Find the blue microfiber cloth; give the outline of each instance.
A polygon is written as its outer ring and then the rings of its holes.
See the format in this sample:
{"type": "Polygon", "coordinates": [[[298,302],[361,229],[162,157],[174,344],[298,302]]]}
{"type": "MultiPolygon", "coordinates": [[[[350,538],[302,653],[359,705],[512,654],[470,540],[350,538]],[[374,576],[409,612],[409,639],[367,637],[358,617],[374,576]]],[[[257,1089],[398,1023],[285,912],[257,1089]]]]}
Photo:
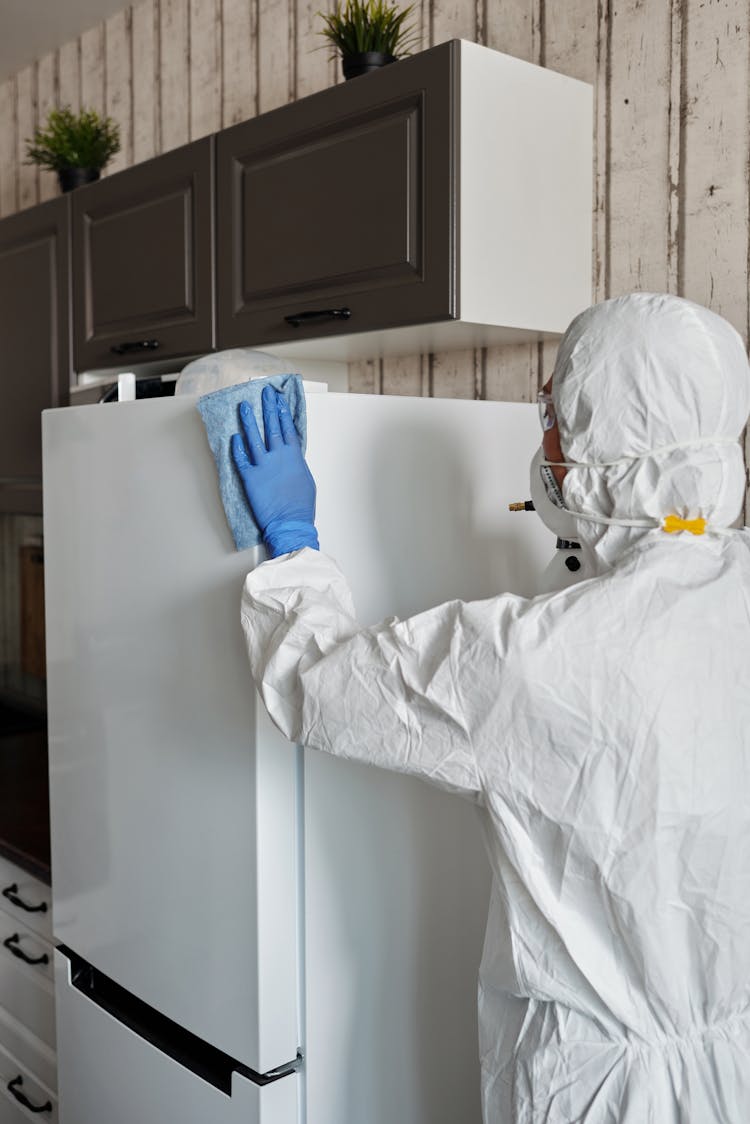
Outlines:
{"type": "Polygon", "coordinates": [[[294,374],[256,379],[207,394],[199,398],[197,407],[204,423],[210,447],[218,469],[220,494],[226,517],[238,551],[259,545],[262,541],[262,535],[252,515],[240,480],[231,457],[230,442],[233,434],[241,431],[238,409],[241,402],[247,401],[253,409],[260,433],[264,435],[261,401],[263,387],[270,385],[283,393],[286,399],[299,436],[303,453],[306,448],[307,429],[305,396],[301,376],[294,374]]]}

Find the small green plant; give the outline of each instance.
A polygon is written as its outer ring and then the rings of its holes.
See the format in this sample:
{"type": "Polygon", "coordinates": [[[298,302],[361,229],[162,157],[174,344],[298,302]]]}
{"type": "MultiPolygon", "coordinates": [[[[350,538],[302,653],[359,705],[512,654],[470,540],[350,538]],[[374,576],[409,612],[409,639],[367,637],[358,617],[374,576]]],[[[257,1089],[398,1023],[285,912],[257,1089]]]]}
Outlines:
{"type": "Polygon", "coordinates": [[[118,125],[109,117],[102,117],[94,110],[83,110],[76,116],[68,106],[51,110],[47,118],[46,126],[36,130],[32,141],[27,140],[27,163],[37,164],[58,172],[70,168],[102,169],[120,148],[120,134],[118,125]]]}
{"type": "Polygon", "coordinates": [[[366,52],[376,52],[391,56],[408,55],[417,38],[415,27],[406,25],[406,21],[415,8],[413,4],[402,10],[381,0],[346,0],[343,4],[339,1],[332,13],[318,13],[324,23],[324,29],[320,32],[332,45],[332,59],[340,53],[343,59],[366,52]]]}

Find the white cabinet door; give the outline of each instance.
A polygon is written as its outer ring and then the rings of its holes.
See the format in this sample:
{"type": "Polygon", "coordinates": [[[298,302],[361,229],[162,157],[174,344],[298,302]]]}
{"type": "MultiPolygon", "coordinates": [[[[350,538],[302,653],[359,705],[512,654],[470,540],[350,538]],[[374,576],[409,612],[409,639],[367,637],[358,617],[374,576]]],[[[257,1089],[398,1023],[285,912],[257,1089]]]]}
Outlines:
{"type": "Polygon", "coordinates": [[[58,1057],[60,1124],[241,1124],[297,1124],[297,1074],[291,1074],[261,1086],[238,1072],[222,1075],[226,1080],[224,1091],[145,1039],[73,985],[69,959],[57,952],[59,1050],[58,1057]]]}
{"type": "Polygon", "coordinates": [[[298,1046],[296,930],[296,752],[258,711],[240,625],[239,604],[244,575],[255,560],[254,552],[236,553],[218,500],[215,468],[193,398],[53,410],[44,416],[45,535],[51,810],[55,937],[138,997],[256,1071],[266,1072],[295,1058],[298,1046]]]}

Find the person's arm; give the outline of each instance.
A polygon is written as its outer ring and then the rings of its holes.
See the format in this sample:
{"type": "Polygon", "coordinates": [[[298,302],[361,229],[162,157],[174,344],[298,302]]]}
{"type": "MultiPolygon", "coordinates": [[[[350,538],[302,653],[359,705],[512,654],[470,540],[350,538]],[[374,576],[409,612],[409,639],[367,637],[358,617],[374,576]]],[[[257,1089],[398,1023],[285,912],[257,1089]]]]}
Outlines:
{"type": "Polygon", "coordinates": [[[263,391],[264,442],[250,410],[240,411],[243,432],[232,439],[232,454],[250,505],[273,560],[259,566],[246,578],[241,613],[252,674],[272,719],[289,739],[335,754],[426,777],[448,788],[476,795],[481,788],[459,687],[458,663],[462,644],[461,603],[449,603],[405,621],[392,620],[362,631],[356,622],[349,586],[331,559],[320,553],[314,525],[315,484],[303,457],[294,425],[284,399],[268,387],[263,391]]]}
{"type": "Polygon", "coordinates": [[[446,788],[477,796],[481,786],[464,709],[457,666],[463,639],[460,602],[448,603],[404,621],[390,620],[372,628],[358,629],[347,583],[330,558],[317,552],[304,550],[262,565],[248,575],[243,592],[242,619],[253,677],[273,721],[290,740],[342,756],[427,778],[446,788]]]}

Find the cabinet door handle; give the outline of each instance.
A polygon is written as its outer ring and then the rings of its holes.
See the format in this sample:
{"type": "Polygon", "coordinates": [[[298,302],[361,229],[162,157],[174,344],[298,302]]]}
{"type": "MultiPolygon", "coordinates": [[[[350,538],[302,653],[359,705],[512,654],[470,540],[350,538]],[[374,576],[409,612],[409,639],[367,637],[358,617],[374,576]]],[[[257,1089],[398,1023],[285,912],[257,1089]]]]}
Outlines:
{"type": "Polygon", "coordinates": [[[135,341],[125,341],[111,347],[111,352],[117,355],[122,355],[130,353],[157,350],[160,346],[160,341],[153,339],[149,340],[135,341]]]}
{"type": "Polygon", "coordinates": [[[314,310],[288,315],[284,317],[285,321],[290,325],[296,328],[304,324],[309,324],[320,323],[328,321],[347,320],[352,316],[351,309],[347,307],[328,309],[314,310]]]}
{"type": "Polygon", "coordinates": [[[30,1112],[35,1114],[44,1113],[51,1113],[53,1108],[52,1103],[48,1100],[44,1105],[35,1105],[19,1090],[23,1083],[22,1075],[19,1075],[7,1083],[7,1089],[16,1100],[30,1112]]]}
{"type": "Polygon", "coordinates": [[[48,907],[46,902],[42,902],[41,904],[34,906],[29,905],[18,896],[19,890],[17,883],[13,883],[2,891],[2,896],[18,907],[28,912],[39,912],[43,913],[47,912],[48,907]]]}
{"type": "Polygon", "coordinates": [[[20,938],[17,933],[3,941],[3,946],[9,950],[12,955],[30,965],[49,964],[49,957],[46,953],[39,957],[33,958],[28,956],[18,945],[20,938]]]}

